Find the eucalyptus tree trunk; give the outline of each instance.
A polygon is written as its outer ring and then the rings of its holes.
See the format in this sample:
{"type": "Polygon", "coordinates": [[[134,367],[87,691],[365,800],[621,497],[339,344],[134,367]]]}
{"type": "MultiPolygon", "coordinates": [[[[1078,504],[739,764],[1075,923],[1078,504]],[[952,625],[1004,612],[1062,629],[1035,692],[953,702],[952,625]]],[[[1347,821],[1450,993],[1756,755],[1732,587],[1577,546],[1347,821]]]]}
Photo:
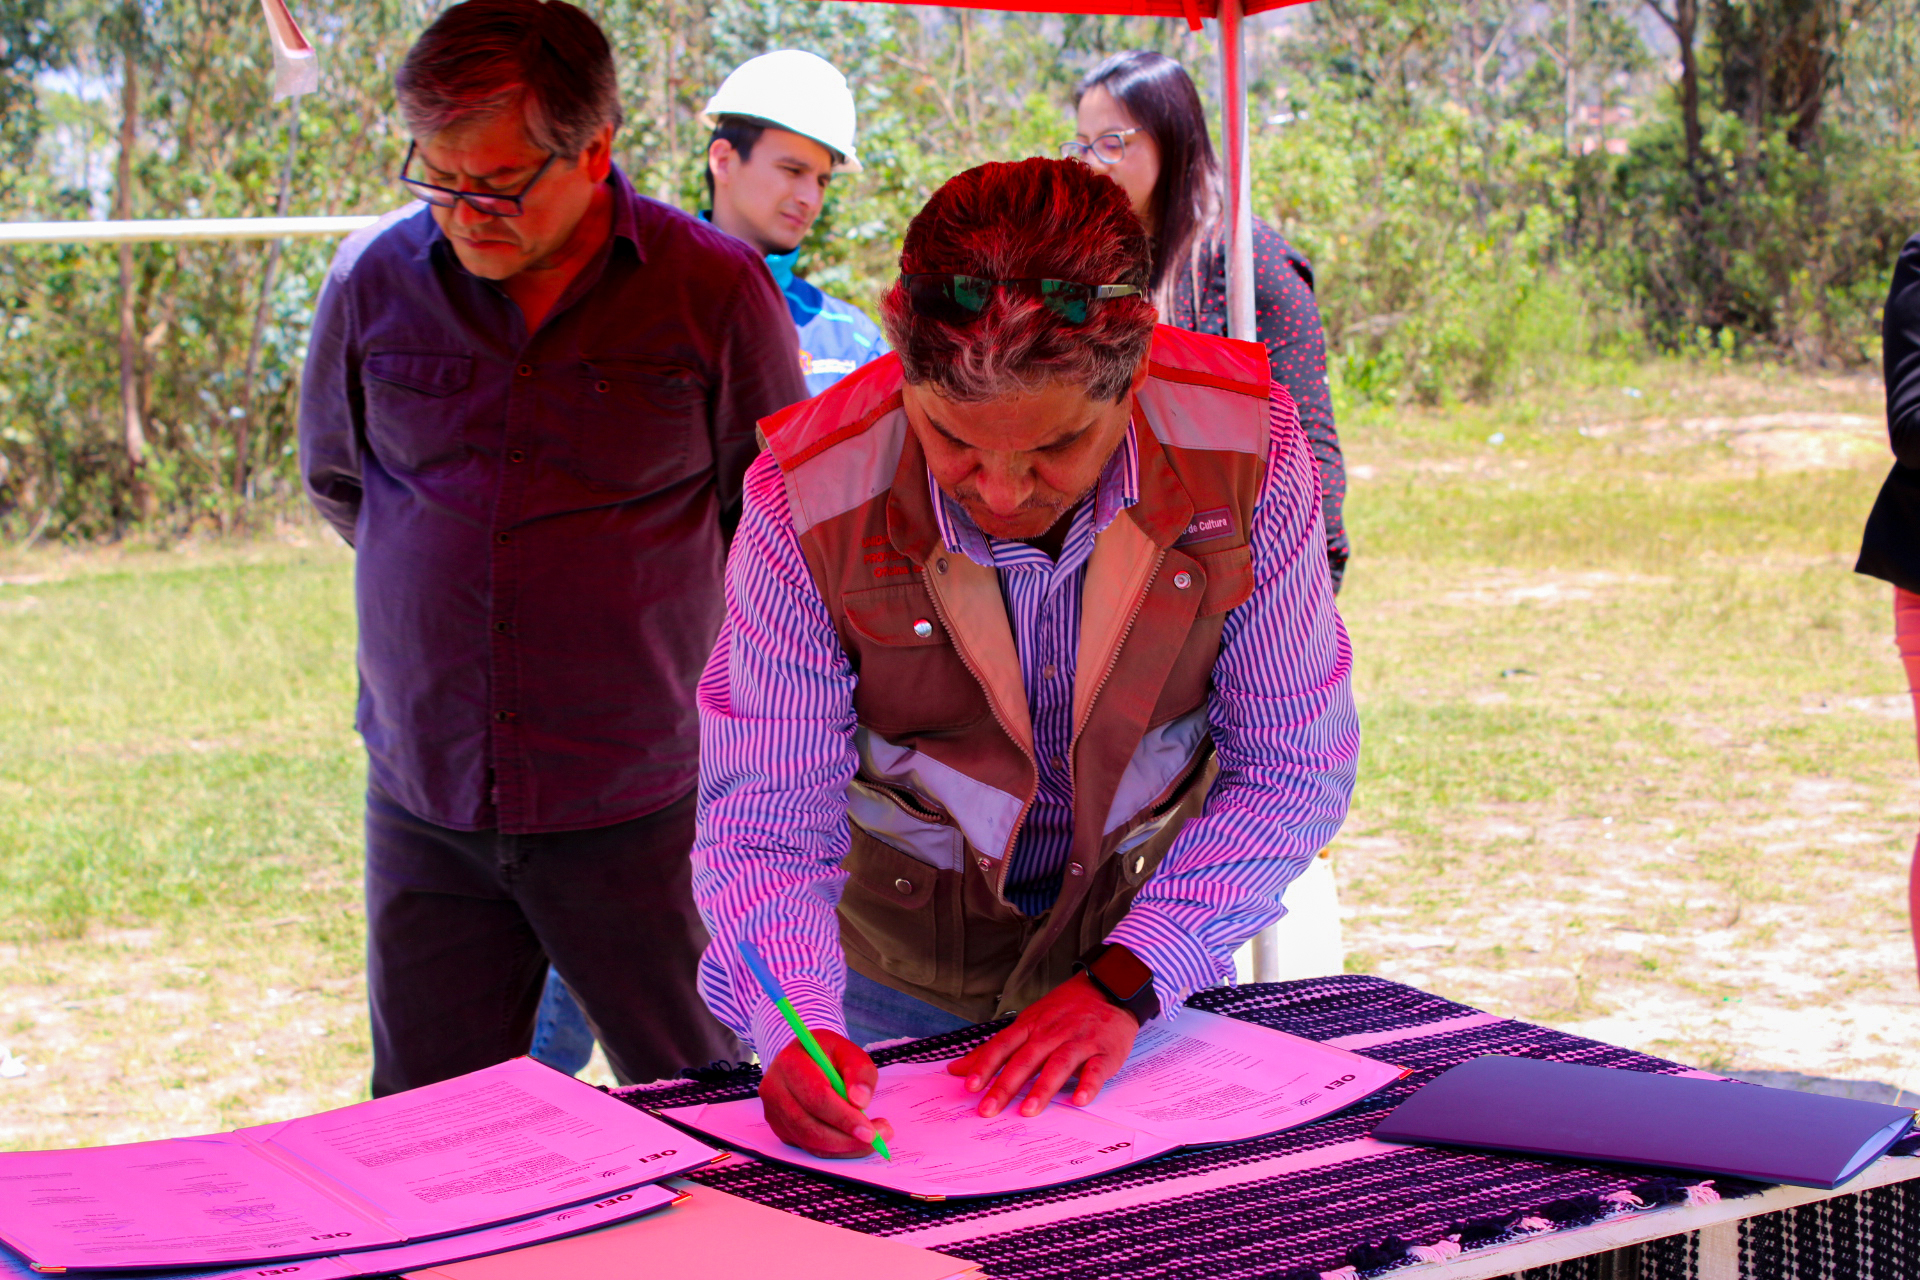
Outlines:
{"type": "MultiPolygon", "coordinates": [[[[241,413],[235,421],[232,483],[234,494],[244,501],[249,495],[250,463],[253,436],[254,394],[265,329],[270,309],[273,285],[286,241],[277,238],[271,243],[264,268],[245,365],[240,400],[241,413]]],[[[288,142],[276,207],[276,216],[283,218],[289,215],[292,181],[299,141],[299,98],[288,99],[288,142]]]]}
{"type": "MultiPolygon", "coordinates": [[[[146,444],[139,384],[140,345],[136,329],[136,294],[132,245],[124,240],[119,246],[119,343],[122,437],[133,502],[142,519],[152,516],[153,493],[145,480],[146,444]]],[[[137,68],[130,54],[123,57],[122,116],[117,167],[116,218],[125,221],[132,217],[132,158],[137,135],[139,98],[137,68]]]]}
{"type": "Polygon", "coordinates": [[[1681,68],[1679,96],[1688,171],[1698,189],[1703,182],[1702,163],[1702,128],[1700,119],[1699,70],[1695,45],[1700,15],[1700,0],[1673,0],[1671,11],[1654,0],[1647,0],[1648,7],[1667,25],[1678,43],[1681,68]]]}

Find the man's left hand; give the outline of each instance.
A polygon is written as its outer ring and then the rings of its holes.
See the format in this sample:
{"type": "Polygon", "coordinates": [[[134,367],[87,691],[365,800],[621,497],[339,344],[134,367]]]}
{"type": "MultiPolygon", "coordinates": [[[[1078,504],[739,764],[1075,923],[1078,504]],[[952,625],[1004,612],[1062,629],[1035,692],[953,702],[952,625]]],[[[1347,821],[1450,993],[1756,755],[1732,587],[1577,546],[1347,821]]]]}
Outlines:
{"type": "Polygon", "coordinates": [[[1020,1012],[1014,1023],[966,1056],[948,1065],[951,1073],[965,1076],[969,1092],[987,1091],[977,1110],[983,1118],[1000,1113],[1023,1087],[1032,1084],[1019,1109],[1021,1116],[1036,1116],[1077,1072],[1079,1080],[1071,1099],[1077,1107],[1090,1103],[1106,1080],[1123,1066],[1140,1027],[1133,1015],[1106,998],[1082,972],[1020,1012]]]}

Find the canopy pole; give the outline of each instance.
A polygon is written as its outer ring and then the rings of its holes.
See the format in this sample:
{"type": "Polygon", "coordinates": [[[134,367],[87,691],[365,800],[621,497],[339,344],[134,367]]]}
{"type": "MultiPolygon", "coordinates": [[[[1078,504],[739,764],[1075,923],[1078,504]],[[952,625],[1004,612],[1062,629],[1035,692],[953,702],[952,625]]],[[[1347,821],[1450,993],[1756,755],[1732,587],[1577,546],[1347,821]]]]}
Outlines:
{"type": "Polygon", "coordinates": [[[1226,150],[1227,282],[1228,337],[1249,341],[1257,340],[1254,298],[1250,170],[1243,34],[1244,0],[1219,0],[1218,16],[1222,74],[1222,113],[1226,150]]]}
{"type": "MultiPolygon", "coordinates": [[[[1218,24],[1222,70],[1222,113],[1226,163],[1225,188],[1228,247],[1226,259],[1227,332],[1230,338],[1257,342],[1253,270],[1250,175],[1243,33],[1243,0],[1218,0],[1218,24]]],[[[1257,982],[1279,981],[1284,975],[1285,954],[1278,923],[1257,934],[1251,941],[1251,978],[1257,982]]]]}

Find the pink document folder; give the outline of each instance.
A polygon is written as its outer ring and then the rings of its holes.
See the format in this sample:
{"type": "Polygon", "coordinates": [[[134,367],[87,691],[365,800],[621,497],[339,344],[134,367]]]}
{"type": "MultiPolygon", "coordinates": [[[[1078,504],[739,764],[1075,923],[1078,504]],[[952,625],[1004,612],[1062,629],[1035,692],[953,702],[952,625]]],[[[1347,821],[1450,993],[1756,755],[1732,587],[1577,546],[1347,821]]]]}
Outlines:
{"type": "MultiPolygon", "coordinates": [[[[425,1241],[342,1254],[188,1270],[120,1269],[71,1273],[86,1280],[359,1280],[501,1252],[597,1229],[663,1209],[685,1196],[655,1183],[621,1192],[587,1205],[577,1205],[509,1223],[425,1241]]],[[[42,1274],[18,1259],[9,1251],[0,1247],[0,1280],[41,1280],[42,1274]]]]}
{"type": "Polygon", "coordinates": [[[524,1057],[434,1085],[301,1119],[227,1133],[107,1147],[0,1154],[0,1239],[39,1270],[228,1266],[387,1247],[479,1229],[607,1196],[709,1163],[721,1153],[579,1081],[524,1057]]]}

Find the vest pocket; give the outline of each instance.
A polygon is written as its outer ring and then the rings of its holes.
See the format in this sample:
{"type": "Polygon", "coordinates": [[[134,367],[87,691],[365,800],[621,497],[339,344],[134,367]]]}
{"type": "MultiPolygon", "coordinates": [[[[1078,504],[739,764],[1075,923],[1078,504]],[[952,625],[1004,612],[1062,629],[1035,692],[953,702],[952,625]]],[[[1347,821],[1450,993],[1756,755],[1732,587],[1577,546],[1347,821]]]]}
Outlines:
{"type": "Polygon", "coordinates": [[[1205,575],[1205,590],[1196,615],[1202,617],[1231,610],[1250,598],[1254,584],[1250,546],[1244,545],[1192,557],[1205,575]]]}
{"type": "MultiPolygon", "coordinates": [[[[843,592],[839,598],[841,642],[860,677],[853,695],[859,723],[891,739],[954,731],[979,723],[991,714],[983,691],[953,648],[924,585],[917,578],[897,584],[843,592]]],[[[868,554],[892,555],[885,550],[868,554]]]]}
{"type": "Polygon", "coordinates": [[[1157,726],[1204,705],[1212,687],[1213,671],[1220,654],[1220,642],[1228,612],[1250,598],[1254,585],[1250,547],[1245,545],[1189,557],[1204,584],[1191,627],[1161,689],[1149,723],[1157,726]]]}
{"type": "Polygon", "coordinates": [[[1119,840],[1101,868],[1102,878],[1095,884],[1102,896],[1090,898],[1083,933],[1083,949],[1106,937],[1127,914],[1137,893],[1153,876],[1185,825],[1200,814],[1218,772],[1216,756],[1209,744],[1169,793],[1141,813],[1138,820],[1119,840]]]}
{"type": "Polygon", "coordinates": [[[1163,797],[1140,814],[1137,823],[1117,844],[1113,858],[1118,865],[1122,886],[1135,891],[1152,876],[1173,840],[1156,839],[1171,826],[1175,836],[1187,819],[1197,814],[1217,773],[1216,756],[1209,743],[1195,758],[1187,770],[1163,797]]]}
{"type": "Polygon", "coordinates": [[[854,828],[932,868],[959,872],[964,864],[964,837],[957,827],[943,820],[940,813],[906,787],[856,778],[849,783],[847,792],[849,816],[854,828]]]}
{"type": "Polygon", "coordinates": [[[939,904],[958,892],[959,874],[941,871],[893,848],[853,824],[849,852],[841,865],[849,873],[839,906],[842,944],[885,972],[913,986],[934,987],[940,972],[941,933],[939,904]]]}
{"type": "MultiPolygon", "coordinates": [[[[916,581],[902,584],[845,592],[842,596],[842,606],[850,626],[861,638],[889,647],[944,646],[947,642],[946,633],[938,618],[926,589],[916,581]]],[[[870,556],[887,556],[887,551],[866,553],[870,556]]]]}

